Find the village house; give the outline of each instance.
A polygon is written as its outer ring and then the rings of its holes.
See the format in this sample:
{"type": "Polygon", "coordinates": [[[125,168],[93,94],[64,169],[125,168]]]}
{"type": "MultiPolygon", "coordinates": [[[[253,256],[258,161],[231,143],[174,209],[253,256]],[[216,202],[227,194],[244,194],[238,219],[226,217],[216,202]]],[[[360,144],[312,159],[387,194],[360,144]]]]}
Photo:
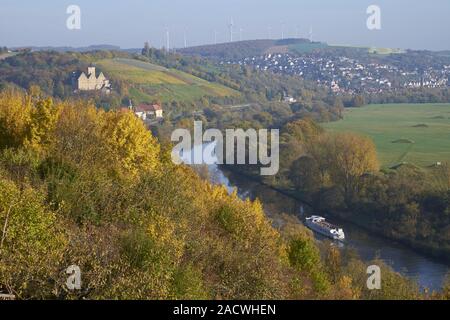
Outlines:
{"type": "Polygon", "coordinates": [[[163,118],[163,111],[161,106],[157,104],[152,104],[150,105],[146,104],[141,104],[134,108],[134,113],[140,118],[144,120],[148,119],[149,118],[163,118]]]}
{"type": "Polygon", "coordinates": [[[109,81],[104,75],[102,71],[97,78],[96,71],[96,67],[88,67],[87,75],[83,72],[77,77],[76,82],[76,86],[77,90],[82,91],[91,91],[98,90],[104,93],[110,93],[111,89],[111,85],[109,81]]]}
{"type": "Polygon", "coordinates": [[[149,119],[162,119],[163,117],[163,111],[162,107],[158,104],[141,104],[135,107],[132,105],[131,100],[128,107],[124,107],[121,109],[125,110],[129,110],[133,112],[136,116],[144,121],[148,120],[149,119]]]}
{"type": "Polygon", "coordinates": [[[284,94],[283,101],[286,103],[292,104],[297,102],[297,100],[293,97],[289,95],[284,94]]]}

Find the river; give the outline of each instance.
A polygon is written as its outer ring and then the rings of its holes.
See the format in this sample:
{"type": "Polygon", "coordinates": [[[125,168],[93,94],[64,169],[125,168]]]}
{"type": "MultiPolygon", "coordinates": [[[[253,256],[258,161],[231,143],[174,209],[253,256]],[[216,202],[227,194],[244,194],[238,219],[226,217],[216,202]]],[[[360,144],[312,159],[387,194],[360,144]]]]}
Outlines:
{"type": "MultiPolygon", "coordinates": [[[[417,252],[404,245],[398,243],[394,241],[374,235],[348,222],[335,218],[329,217],[330,222],[343,227],[346,236],[346,240],[341,246],[349,247],[355,250],[364,261],[369,261],[377,257],[389,265],[396,271],[408,277],[415,279],[421,287],[426,287],[435,290],[441,289],[443,281],[446,275],[450,270],[450,266],[446,264],[417,252]]],[[[307,214],[312,214],[306,209],[302,214],[301,208],[306,208],[302,203],[292,198],[278,192],[266,186],[230,171],[224,169],[214,164],[210,164],[208,167],[210,181],[215,184],[220,184],[226,186],[231,193],[235,188],[239,196],[243,198],[259,199],[263,205],[266,213],[269,217],[273,214],[282,213],[291,214],[297,216],[301,222],[307,214]]],[[[323,237],[319,235],[315,234],[317,241],[322,241],[323,237]]],[[[186,153],[182,158],[187,159],[190,157],[190,153],[186,153]]],[[[210,148],[211,144],[202,148],[210,148]]]]}

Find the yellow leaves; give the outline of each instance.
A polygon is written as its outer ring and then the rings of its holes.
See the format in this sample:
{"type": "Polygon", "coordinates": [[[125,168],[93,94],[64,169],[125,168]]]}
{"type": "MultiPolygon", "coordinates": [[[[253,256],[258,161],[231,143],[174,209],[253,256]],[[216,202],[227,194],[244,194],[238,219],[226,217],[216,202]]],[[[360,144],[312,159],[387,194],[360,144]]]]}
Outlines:
{"type": "Polygon", "coordinates": [[[359,298],[361,293],[359,289],[353,287],[353,281],[351,277],[344,275],[339,280],[336,286],[335,292],[334,299],[348,300],[352,299],[357,299],[359,298]]]}
{"type": "Polygon", "coordinates": [[[65,105],[61,113],[56,132],[56,137],[59,154],[63,157],[67,154],[72,161],[85,167],[95,167],[101,170],[105,169],[119,174],[123,177],[133,177],[140,173],[150,172],[157,167],[160,147],[142,122],[129,112],[105,112],[97,109],[92,106],[78,105],[65,105]]]}
{"type": "Polygon", "coordinates": [[[156,141],[141,121],[129,112],[105,112],[81,102],[54,103],[51,99],[44,99],[37,93],[28,96],[15,92],[0,93],[0,148],[25,146],[38,152],[48,153],[51,148],[51,153],[74,162],[75,164],[86,165],[93,162],[100,163],[106,168],[123,176],[135,176],[139,172],[150,172],[155,169],[159,161],[160,148],[156,141]]]}
{"type": "Polygon", "coordinates": [[[53,104],[53,102],[50,98],[46,99],[37,96],[29,95],[26,96],[14,91],[0,93],[0,148],[27,146],[34,150],[39,151],[45,150],[52,142],[54,129],[59,115],[59,107],[53,104]]]}
{"type": "Polygon", "coordinates": [[[30,117],[31,117],[30,130],[30,138],[27,144],[33,149],[38,151],[40,150],[45,151],[54,141],[54,131],[59,117],[60,109],[59,105],[54,105],[52,99],[48,98],[46,99],[41,99],[37,100],[34,106],[31,110],[30,117]]]}
{"type": "Polygon", "coordinates": [[[326,186],[333,184],[341,188],[347,204],[352,200],[356,193],[360,191],[363,181],[362,177],[366,174],[377,172],[379,169],[379,164],[374,143],[369,138],[350,133],[340,133],[338,134],[324,134],[315,139],[308,144],[308,155],[314,160],[315,166],[321,181],[322,186],[326,186]]]}
{"type": "Polygon", "coordinates": [[[94,168],[96,164],[102,167],[106,166],[107,162],[104,158],[105,151],[104,142],[101,136],[101,130],[104,125],[104,121],[103,117],[104,111],[96,109],[94,106],[81,102],[64,103],[55,130],[55,141],[54,148],[51,152],[53,156],[70,163],[81,168],[94,168]]]}
{"type": "Polygon", "coordinates": [[[265,214],[262,204],[259,200],[252,201],[249,199],[241,200],[235,190],[231,195],[224,186],[214,186],[210,192],[212,196],[211,206],[209,209],[212,214],[212,218],[227,235],[239,242],[246,248],[250,249],[254,243],[265,243],[269,247],[274,248],[278,247],[279,234],[271,225],[265,214]]]}
{"type": "Polygon", "coordinates": [[[221,185],[220,186],[216,186],[212,187],[211,193],[211,197],[214,199],[223,199],[223,198],[228,196],[228,192],[225,186],[221,185]]]}
{"type": "Polygon", "coordinates": [[[450,300],[450,273],[448,273],[445,278],[443,286],[442,298],[446,300],[450,300]]]}
{"type": "Polygon", "coordinates": [[[379,168],[379,164],[377,158],[376,149],[374,144],[370,138],[365,137],[350,133],[341,133],[333,136],[329,141],[328,145],[335,153],[336,166],[341,167],[347,174],[354,176],[361,176],[366,173],[371,172],[376,172],[379,168]]]}
{"type": "MultiPolygon", "coordinates": [[[[306,231],[285,227],[297,242],[284,241],[266,217],[260,201],[241,200],[235,191],[230,195],[224,186],[213,186],[202,180],[189,167],[172,165],[168,152],[162,157],[159,145],[141,121],[129,112],[106,112],[82,101],[57,103],[36,97],[2,93],[0,97],[0,147],[10,146],[16,157],[3,155],[0,169],[10,173],[7,164],[19,163],[40,174],[37,184],[42,183],[47,193],[37,192],[25,184],[22,176],[17,176],[22,188],[10,181],[0,180],[0,236],[4,238],[0,256],[0,286],[6,284],[23,293],[22,297],[51,296],[65,297],[56,293],[52,296],[61,270],[72,264],[79,264],[83,271],[87,298],[168,298],[204,297],[206,292],[213,297],[252,299],[292,297],[289,288],[292,278],[300,276],[309,278],[319,292],[326,292],[328,280],[322,270],[306,275],[305,269],[317,268],[321,262],[317,249],[306,231]],[[24,145],[26,140],[28,147],[41,152],[17,152],[17,148],[24,145]],[[48,209],[44,199],[48,200],[58,213],[48,209]],[[36,161],[28,153],[39,158],[33,168],[28,164],[36,161]],[[63,232],[59,229],[62,225],[70,230],[63,232]],[[69,245],[67,239],[71,235],[69,245]]],[[[306,136],[313,135],[316,129],[312,126],[298,132],[306,136]]],[[[351,284],[350,279],[342,278],[339,286],[346,290],[351,284]]],[[[369,149],[362,148],[361,153],[355,153],[358,158],[365,156],[369,149]]],[[[349,168],[357,172],[361,169],[357,166],[349,168]]],[[[350,144],[358,144],[358,140],[350,140],[350,144]]],[[[336,160],[346,162],[345,157],[336,160]]]]}
{"type": "Polygon", "coordinates": [[[0,184],[1,195],[0,193],[0,219],[3,229],[1,236],[2,244],[2,249],[8,250],[8,248],[18,249],[22,246],[27,246],[32,244],[35,249],[41,249],[50,245],[48,242],[51,238],[51,233],[53,229],[56,218],[55,214],[47,210],[43,204],[44,196],[27,186],[21,191],[13,182],[1,179],[0,184]]]}
{"type": "Polygon", "coordinates": [[[183,249],[184,243],[181,239],[177,238],[176,233],[178,226],[175,226],[175,222],[167,217],[158,215],[153,217],[152,221],[147,228],[147,232],[150,237],[151,238],[158,242],[161,246],[165,247],[166,254],[170,254],[173,260],[178,262],[181,257],[183,253],[183,249]]]}
{"type": "Polygon", "coordinates": [[[330,283],[326,273],[324,272],[319,249],[318,249],[311,238],[300,236],[292,239],[289,243],[288,252],[289,261],[292,267],[299,272],[310,276],[313,281],[313,284],[315,291],[319,296],[327,293],[330,287],[330,283]]]}
{"type": "Polygon", "coordinates": [[[360,191],[363,184],[363,175],[378,171],[379,167],[375,146],[369,138],[350,133],[342,133],[328,137],[325,143],[327,151],[327,156],[330,160],[330,175],[335,184],[341,187],[348,206],[355,195],[360,191]]]}
{"type": "Polygon", "coordinates": [[[323,133],[323,129],[317,124],[312,120],[307,118],[305,119],[297,120],[293,122],[289,122],[283,129],[282,142],[285,143],[290,139],[294,139],[296,143],[305,143],[310,139],[315,137],[323,133]]]}
{"type": "Polygon", "coordinates": [[[158,162],[159,150],[159,146],[151,134],[145,127],[143,123],[130,112],[110,112],[105,114],[105,125],[102,131],[102,135],[105,143],[108,149],[111,160],[115,161],[119,167],[118,169],[124,169],[124,173],[129,173],[134,176],[139,172],[149,172],[156,168],[158,162]]]}
{"type": "Polygon", "coordinates": [[[31,108],[24,96],[14,91],[8,91],[0,94],[0,148],[15,147],[21,146],[29,137],[30,133],[31,113],[30,115],[31,108]]]}
{"type": "Polygon", "coordinates": [[[55,280],[58,275],[60,262],[67,242],[54,213],[47,209],[44,204],[44,196],[27,185],[21,189],[11,181],[0,180],[0,240],[0,284],[9,288],[14,288],[18,298],[26,297],[32,295],[37,298],[44,298],[50,296],[53,289],[51,279],[55,280]],[[40,289],[35,291],[36,287],[40,289]]]}

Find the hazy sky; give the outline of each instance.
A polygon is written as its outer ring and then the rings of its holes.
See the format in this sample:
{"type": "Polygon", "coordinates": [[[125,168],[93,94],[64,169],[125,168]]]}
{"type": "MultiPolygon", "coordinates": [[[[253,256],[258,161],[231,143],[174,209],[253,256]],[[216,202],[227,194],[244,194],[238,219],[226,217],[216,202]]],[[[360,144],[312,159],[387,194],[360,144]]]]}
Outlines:
{"type": "Polygon", "coordinates": [[[234,19],[235,40],[239,40],[242,27],[242,39],[268,38],[270,26],[272,38],[281,38],[282,28],[286,37],[307,36],[312,25],[314,40],[323,41],[333,44],[439,50],[450,49],[450,0],[263,0],[128,0],[124,1],[106,0],[0,0],[0,45],[15,46],[84,46],[94,44],[112,44],[127,48],[141,47],[147,39],[153,46],[160,47],[165,43],[165,28],[170,30],[171,46],[182,47],[184,42],[182,34],[186,33],[188,46],[214,42],[214,30],[217,30],[217,42],[224,42],[229,40],[228,24],[234,19]],[[366,26],[367,17],[366,10],[371,3],[381,7],[381,30],[369,31],[366,26]],[[66,12],[68,5],[78,5],[81,9],[81,30],[68,30],[65,22],[69,16],[66,12]]]}

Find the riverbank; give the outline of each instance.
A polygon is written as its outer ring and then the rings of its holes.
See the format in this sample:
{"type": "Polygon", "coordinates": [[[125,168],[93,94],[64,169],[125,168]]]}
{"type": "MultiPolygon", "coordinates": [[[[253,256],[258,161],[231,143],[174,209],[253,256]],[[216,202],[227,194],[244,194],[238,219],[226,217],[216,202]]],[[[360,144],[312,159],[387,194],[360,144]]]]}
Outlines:
{"type": "Polygon", "coordinates": [[[450,252],[446,250],[437,250],[433,247],[425,245],[416,241],[388,235],[382,230],[366,224],[362,221],[359,221],[353,217],[351,212],[335,212],[329,211],[325,212],[315,211],[314,205],[309,201],[303,197],[301,197],[296,193],[293,190],[281,189],[261,181],[260,176],[255,176],[231,166],[221,166],[221,170],[226,170],[242,176],[252,181],[281,194],[287,197],[289,197],[306,205],[318,214],[325,215],[332,217],[336,217],[363,230],[376,236],[384,238],[398,243],[407,247],[415,252],[426,256],[440,263],[450,265],[450,252]]]}
{"type": "MultiPolygon", "coordinates": [[[[369,263],[376,259],[380,259],[397,272],[416,281],[423,288],[434,290],[440,290],[447,274],[450,272],[450,268],[448,264],[443,263],[438,260],[401,243],[385,237],[355,224],[350,221],[341,219],[336,216],[328,216],[330,221],[344,228],[346,235],[346,241],[338,246],[349,249],[357,253],[361,260],[369,263]]],[[[228,170],[223,167],[219,168],[215,165],[210,167],[210,178],[212,183],[224,185],[231,192],[235,189],[241,198],[259,199],[263,206],[266,213],[269,217],[275,214],[286,214],[296,216],[302,222],[306,216],[313,214],[312,208],[285,190],[281,190],[260,182],[257,178],[242,174],[236,170],[228,170]],[[302,213],[301,207],[305,207],[302,213]]],[[[318,242],[328,240],[317,234],[313,234],[318,242]]]]}

